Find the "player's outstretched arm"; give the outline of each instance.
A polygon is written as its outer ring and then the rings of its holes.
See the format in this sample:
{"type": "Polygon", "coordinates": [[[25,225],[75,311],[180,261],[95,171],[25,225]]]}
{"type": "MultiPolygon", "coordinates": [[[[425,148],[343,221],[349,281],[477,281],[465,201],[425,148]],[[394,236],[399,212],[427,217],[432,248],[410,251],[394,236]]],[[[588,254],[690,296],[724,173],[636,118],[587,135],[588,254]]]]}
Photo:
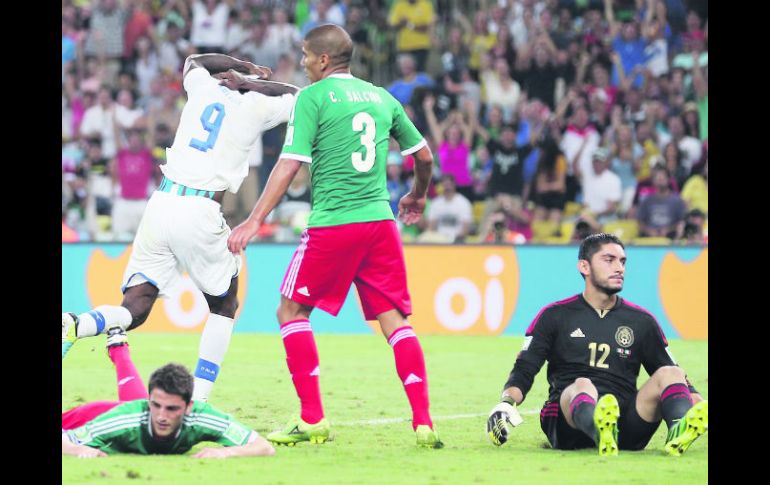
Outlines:
{"type": "Polygon", "coordinates": [[[63,433],[62,438],[62,454],[65,455],[76,456],[80,458],[86,458],[105,457],[109,455],[100,450],[88,446],[72,443],[63,433]]]}
{"type": "Polygon", "coordinates": [[[223,458],[243,456],[271,456],[275,454],[275,450],[269,442],[252,431],[251,441],[245,445],[219,448],[205,448],[192,456],[195,458],[223,458]]]}
{"type": "Polygon", "coordinates": [[[231,69],[218,75],[221,84],[233,90],[246,90],[258,92],[267,96],[280,96],[284,94],[296,94],[300,88],[294,85],[287,83],[266,80],[251,76],[242,74],[234,69],[231,69]]]}
{"type": "Polygon", "coordinates": [[[257,233],[264,220],[267,216],[280,201],[300,167],[302,162],[293,159],[281,158],[276,164],[270,175],[264,190],[247,220],[240,224],[233,230],[228,239],[228,248],[232,253],[237,254],[246,247],[248,243],[257,233]]]}
{"type": "Polygon", "coordinates": [[[262,78],[269,78],[273,71],[269,67],[256,65],[248,61],[241,60],[224,54],[209,53],[211,54],[194,54],[187,57],[183,71],[184,77],[192,69],[198,67],[203,67],[211,74],[216,74],[225,72],[231,69],[247,75],[256,75],[262,78]]]}

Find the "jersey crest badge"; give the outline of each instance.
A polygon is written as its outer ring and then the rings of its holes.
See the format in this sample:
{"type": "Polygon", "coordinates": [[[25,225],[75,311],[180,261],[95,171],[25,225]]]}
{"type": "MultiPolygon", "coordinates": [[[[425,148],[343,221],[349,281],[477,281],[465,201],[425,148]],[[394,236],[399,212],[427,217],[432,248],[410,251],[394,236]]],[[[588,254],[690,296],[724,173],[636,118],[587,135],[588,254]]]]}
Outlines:
{"type": "Polygon", "coordinates": [[[616,341],[621,347],[628,348],[633,344],[634,340],[634,336],[633,332],[631,328],[627,326],[622,326],[617,329],[615,336],[616,341]]]}

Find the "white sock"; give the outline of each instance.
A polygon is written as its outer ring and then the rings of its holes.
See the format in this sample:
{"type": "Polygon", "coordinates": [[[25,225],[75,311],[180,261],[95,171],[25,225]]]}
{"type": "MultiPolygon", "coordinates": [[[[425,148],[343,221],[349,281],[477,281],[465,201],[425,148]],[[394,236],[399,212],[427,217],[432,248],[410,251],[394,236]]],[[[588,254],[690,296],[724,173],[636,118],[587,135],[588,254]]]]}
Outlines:
{"type": "Polygon", "coordinates": [[[199,347],[199,359],[194,372],[194,389],[192,399],[198,401],[207,401],[219,372],[219,369],[229,345],[234,325],[234,320],[220,315],[211,313],[206,322],[201,337],[199,347]]]}
{"type": "Polygon", "coordinates": [[[77,337],[80,338],[98,335],[111,328],[118,326],[125,330],[132,322],[132,317],[128,309],[122,306],[106,305],[101,305],[86,313],[78,315],[79,322],[77,328],[77,337]]]}

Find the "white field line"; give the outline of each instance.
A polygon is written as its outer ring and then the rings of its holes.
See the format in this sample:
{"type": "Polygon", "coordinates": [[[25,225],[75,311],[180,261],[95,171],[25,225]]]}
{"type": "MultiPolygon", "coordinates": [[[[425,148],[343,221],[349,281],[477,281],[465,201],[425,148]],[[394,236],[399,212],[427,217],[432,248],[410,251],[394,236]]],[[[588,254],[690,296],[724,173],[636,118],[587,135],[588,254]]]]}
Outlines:
{"type": "MultiPolygon", "coordinates": [[[[407,422],[411,421],[411,418],[380,418],[375,419],[341,422],[335,422],[329,423],[335,426],[377,426],[403,422],[407,422]]],[[[460,414],[444,416],[433,416],[432,421],[445,421],[461,419],[484,417],[488,416],[488,413],[472,413],[470,414],[460,414]]],[[[540,410],[528,410],[520,411],[520,414],[527,415],[539,414],[540,410]]]]}

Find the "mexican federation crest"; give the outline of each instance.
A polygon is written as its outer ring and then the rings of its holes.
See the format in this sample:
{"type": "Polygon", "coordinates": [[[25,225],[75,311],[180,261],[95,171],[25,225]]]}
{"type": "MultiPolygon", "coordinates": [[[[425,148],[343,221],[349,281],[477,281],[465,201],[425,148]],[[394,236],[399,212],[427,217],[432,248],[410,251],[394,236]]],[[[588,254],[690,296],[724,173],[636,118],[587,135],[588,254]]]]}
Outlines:
{"type": "Polygon", "coordinates": [[[627,326],[622,326],[617,329],[615,336],[616,341],[621,347],[628,348],[633,344],[634,340],[634,336],[633,332],[631,328],[627,326]]]}

